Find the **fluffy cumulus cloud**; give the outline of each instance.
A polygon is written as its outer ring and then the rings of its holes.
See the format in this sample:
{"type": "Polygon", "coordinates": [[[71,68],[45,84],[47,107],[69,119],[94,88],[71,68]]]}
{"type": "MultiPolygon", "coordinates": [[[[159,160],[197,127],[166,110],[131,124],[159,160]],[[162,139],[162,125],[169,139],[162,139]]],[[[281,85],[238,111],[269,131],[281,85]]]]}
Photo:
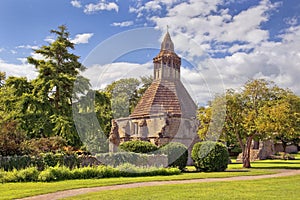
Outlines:
{"type": "Polygon", "coordinates": [[[132,26],[133,25],[133,21],[126,21],[122,22],[115,22],[110,25],[114,26],[125,27],[132,26]]]}
{"type": "Polygon", "coordinates": [[[71,42],[73,42],[75,44],[84,44],[88,43],[90,38],[95,34],[92,33],[85,33],[81,34],[77,34],[74,39],[71,40],[71,42]]]}
{"type": "Polygon", "coordinates": [[[198,72],[185,68],[182,72],[182,78],[189,80],[199,74],[203,77],[198,84],[198,90],[196,85],[196,81],[192,81],[192,85],[207,98],[213,93],[218,93],[224,91],[224,88],[240,88],[247,80],[255,78],[263,78],[273,81],[280,86],[285,88],[288,87],[298,94],[300,94],[300,86],[297,80],[300,73],[300,38],[300,28],[297,17],[287,18],[282,21],[287,24],[288,28],[281,30],[280,34],[271,37],[269,31],[262,26],[271,20],[271,17],[282,4],[268,0],[261,0],[249,7],[241,10],[229,10],[228,5],[233,2],[221,0],[205,0],[201,1],[195,0],[184,1],[160,0],[144,3],[140,3],[139,7],[130,7],[130,12],[135,13],[139,16],[147,16],[148,20],[164,33],[168,24],[169,30],[177,52],[188,60],[195,60],[198,72]],[[154,14],[159,10],[160,13],[166,13],[161,15],[154,14]],[[194,58],[199,57],[199,62],[194,58]],[[203,87],[202,83],[208,87],[203,87]],[[205,91],[211,91],[206,94],[205,91]]]}
{"type": "Polygon", "coordinates": [[[18,59],[23,63],[21,64],[14,64],[8,63],[3,60],[0,59],[0,69],[5,72],[7,77],[11,76],[26,77],[30,80],[30,79],[34,79],[37,75],[37,73],[34,66],[29,64],[22,58],[18,59]]]}
{"type": "Polygon", "coordinates": [[[84,12],[87,14],[95,13],[101,11],[107,10],[108,11],[115,10],[117,13],[119,9],[119,6],[114,2],[107,2],[102,0],[97,3],[92,3],[85,5],[84,12]]]}
{"type": "Polygon", "coordinates": [[[152,75],[153,71],[152,70],[152,63],[148,63],[142,64],[135,63],[117,62],[118,63],[114,63],[102,65],[94,65],[88,68],[87,69],[87,70],[83,72],[83,76],[84,76],[90,79],[92,87],[96,89],[102,89],[106,86],[114,81],[115,81],[122,78],[129,78],[133,77],[138,78],[141,76],[148,76],[152,75]]]}

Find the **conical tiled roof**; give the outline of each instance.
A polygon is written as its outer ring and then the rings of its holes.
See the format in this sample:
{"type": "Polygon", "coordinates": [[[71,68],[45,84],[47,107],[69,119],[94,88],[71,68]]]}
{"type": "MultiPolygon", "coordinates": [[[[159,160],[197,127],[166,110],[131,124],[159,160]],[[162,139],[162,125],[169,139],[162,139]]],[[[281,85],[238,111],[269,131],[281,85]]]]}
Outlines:
{"type": "Polygon", "coordinates": [[[171,81],[154,81],[149,87],[146,91],[136,107],[131,115],[131,117],[144,117],[149,116],[153,114],[164,113],[164,112],[168,113],[172,113],[173,115],[177,115],[181,116],[181,109],[179,101],[176,94],[176,86],[175,82],[171,81]]]}
{"type": "Polygon", "coordinates": [[[183,85],[180,81],[156,80],[149,87],[146,91],[130,116],[130,117],[135,118],[151,117],[151,115],[163,113],[167,113],[173,116],[188,118],[195,117],[196,105],[183,85]]]}

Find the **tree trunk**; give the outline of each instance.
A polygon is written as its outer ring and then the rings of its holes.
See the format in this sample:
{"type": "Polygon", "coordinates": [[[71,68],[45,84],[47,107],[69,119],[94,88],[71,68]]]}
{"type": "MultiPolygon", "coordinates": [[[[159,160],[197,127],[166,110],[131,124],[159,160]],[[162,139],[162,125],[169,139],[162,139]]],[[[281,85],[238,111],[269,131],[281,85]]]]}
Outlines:
{"type": "Polygon", "coordinates": [[[282,141],[283,151],[285,155],[286,153],[287,142],[284,141],[284,140],[280,140],[282,141]]]}
{"type": "Polygon", "coordinates": [[[253,136],[249,136],[248,138],[247,136],[246,142],[246,146],[243,152],[243,168],[251,168],[250,160],[250,156],[251,146],[253,136]]]}

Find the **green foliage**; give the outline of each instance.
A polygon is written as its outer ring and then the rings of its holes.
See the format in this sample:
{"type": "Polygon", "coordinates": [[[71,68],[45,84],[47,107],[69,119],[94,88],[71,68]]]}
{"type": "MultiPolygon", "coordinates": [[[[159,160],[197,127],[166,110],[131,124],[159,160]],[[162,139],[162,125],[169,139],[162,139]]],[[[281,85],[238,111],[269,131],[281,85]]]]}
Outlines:
{"type": "Polygon", "coordinates": [[[146,141],[141,141],[137,140],[135,141],[128,141],[123,143],[118,147],[122,150],[131,152],[140,153],[149,153],[154,152],[158,150],[158,147],[155,145],[151,143],[146,141]]]}
{"type": "Polygon", "coordinates": [[[147,89],[151,84],[153,79],[150,75],[150,77],[142,76],[139,80],[135,78],[130,78],[122,79],[115,81],[109,85],[105,88],[104,92],[108,94],[111,101],[111,105],[112,113],[113,118],[127,117],[134,109],[138,102],[141,97],[147,89]]]}
{"type": "Polygon", "coordinates": [[[57,30],[50,30],[56,36],[55,41],[46,46],[43,46],[39,49],[35,50],[35,53],[42,55],[44,59],[38,60],[32,57],[28,57],[28,62],[36,67],[38,74],[38,78],[32,81],[34,86],[32,93],[33,96],[37,98],[34,105],[37,106],[38,110],[29,106],[27,107],[25,112],[31,116],[30,121],[33,127],[31,132],[36,134],[33,136],[42,135],[47,137],[50,136],[61,136],[66,139],[69,144],[75,146],[80,145],[80,140],[77,134],[72,117],[72,111],[73,93],[77,93],[77,90],[81,89],[80,93],[89,88],[89,82],[78,74],[85,69],[78,61],[79,57],[69,52],[69,51],[74,49],[74,45],[69,38],[69,33],[65,26],[59,26],[57,30]],[[34,113],[39,114],[38,120],[32,120],[35,117],[34,113]],[[81,80],[80,84],[77,80],[81,80]]]}
{"type": "Polygon", "coordinates": [[[129,164],[125,164],[116,168],[101,165],[96,167],[89,167],[77,168],[72,170],[69,168],[61,166],[49,167],[44,170],[40,172],[34,167],[27,168],[22,170],[15,170],[7,172],[3,171],[0,171],[0,180],[2,183],[7,182],[22,182],[35,181],[46,182],[66,180],[75,179],[85,179],[100,178],[123,177],[151,176],[165,175],[163,176],[172,175],[176,175],[181,173],[179,169],[174,168],[170,168],[142,167],[137,167],[133,165],[129,164]]]}
{"type": "MultiPolygon", "coordinates": [[[[2,182],[29,182],[36,181],[38,180],[39,172],[36,167],[29,167],[29,168],[18,170],[15,169],[11,171],[7,172],[2,171],[2,182]]],[[[1,181],[1,176],[0,179],[1,181]]]]}
{"type": "Polygon", "coordinates": [[[95,110],[97,118],[99,122],[99,124],[107,139],[109,137],[109,133],[111,128],[112,112],[111,104],[111,100],[108,93],[101,91],[96,91],[95,94],[95,110]]]}
{"type": "Polygon", "coordinates": [[[152,167],[136,166],[128,163],[124,163],[124,164],[117,167],[116,169],[117,169],[121,172],[122,176],[128,177],[132,177],[137,176],[135,177],[142,176],[149,176],[168,175],[173,175],[180,174],[181,172],[179,169],[175,168],[162,168],[152,167]]]}
{"type": "Polygon", "coordinates": [[[110,99],[106,93],[104,92],[93,91],[89,91],[86,95],[79,100],[76,104],[73,104],[74,121],[76,122],[76,129],[79,135],[82,142],[89,151],[95,154],[100,153],[108,152],[108,141],[107,141],[111,126],[111,122],[112,116],[110,99]]]}
{"type": "Polygon", "coordinates": [[[112,110],[112,114],[113,118],[128,117],[131,112],[136,104],[137,93],[137,89],[140,83],[138,79],[134,78],[129,78],[125,79],[121,79],[112,83],[105,88],[105,92],[106,92],[110,95],[112,110]]]}
{"type": "Polygon", "coordinates": [[[200,122],[200,126],[198,131],[199,137],[203,140],[209,140],[213,141],[224,140],[228,139],[222,130],[225,121],[226,115],[226,98],[222,95],[216,95],[213,101],[209,102],[209,106],[207,107],[201,107],[198,109],[197,118],[198,118],[200,122]]]}
{"type": "Polygon", "coordinates": [[[180,143],[176,142],[172,142],[160,147],[160,148],[158,152],[161,154],[164,154],[168,156],[168,166],[171,167],[177,167],[181,170],[183,170],[186,166],[188,158],[188,150],[186,146],[180,143]]]}
{"type": "Polygon", "coordinates": [[[195,144],[192,150],[192,154],[191,156],[194,161],[195,166],[198,171],[211,172],[216,172],[225,171],[225,168],[226,170],[228,164],[229,156],[226,146],[219,142],[205,141],[203,141],[195,144]]]}
{"type": "Polygon", "coordinates": [[[56,166],[54,167],[50,167],[45,169],[44,171],[40,172],[39,176],[38,177],[38,181],[48,182],[51,181],[56,181],[63,180],[72,179],[72,174],[69,168],[65,167],[60,167],[56,166]]]}
{"type": "Polygon", "coordinates": [[[208,107],[199,109],[198,116],[201,122],[199,133],[202,138],[217,141],[213,134],[219,133],[220,138],[218,139],[224,140],[230,145],[234,146],[239,145],[243,154],[243,166],[246,168],[250,168],[250,152],[252,140],[256,140],[268,138],[272,138],[277,140],[281,140],[283,144],[294,140],[299,137],[300,132],[299,125],[300,102],[299,98],[287,89],[282,89],[275,85],[273,82],[262,79],[249,80],[240,92],[230,89],[224,95],[215,97],[208,107]]]}

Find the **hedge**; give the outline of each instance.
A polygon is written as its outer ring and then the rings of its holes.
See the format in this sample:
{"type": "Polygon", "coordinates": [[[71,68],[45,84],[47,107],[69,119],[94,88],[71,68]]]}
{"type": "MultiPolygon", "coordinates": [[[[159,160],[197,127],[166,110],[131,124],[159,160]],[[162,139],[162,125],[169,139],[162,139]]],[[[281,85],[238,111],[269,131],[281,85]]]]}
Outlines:
{"type": "Polygon", "coordinates": [[[186,166],[188,158],[188,150],[186,146],[180,143],[176,142],[171,142],[161,147],[158,152],[161,154],[164,154],[168,156],[168,166],[171,167],[177,167],[181,170],[183,170],[186,166]]]}
{"type": "Polygon", "coordinates": [[[120,149],[125,151],[139,153],[149,153],[153,152],[153,153],[158,150],[158,147],[150,142],[144,141],[134,140],[136,141],[127,141],[123,143],[120,145],[119,146],[120,149]]]}
{"type": "Polygon", "coordinates": [[[61,167],[57,166],[53,167],[49,167],[42,171],[38,171],[35,167],[32,167],[20,170],[15,170],[7,172],[0,169],[0,182],[4,183],[11,182],[21,182],[36,181],[45,182],[65,180],[76,179],[104,178],[115,177],[135,177],[140,176],[171,175],[176,175],[181,173],[179,169],[175,168],[160,168],[150,167],[152,168],[144,167],[139,167],[126,163],[115,168],[108,166],[104,166],[88,167],[71,169],[66,167],[61,167]]]}
{"type": "Polygon", "coordinates": [[[218,172],[223,171],[227,168],[229,157],[228,150],[227,152],[227,147],[223,144],[219,142],[208,141],[204,141],[195,144],[192,150],[192,154],[191,156],[194,161],[194,164],[197,170],[197,171],[210,172],[218,172]]]}

